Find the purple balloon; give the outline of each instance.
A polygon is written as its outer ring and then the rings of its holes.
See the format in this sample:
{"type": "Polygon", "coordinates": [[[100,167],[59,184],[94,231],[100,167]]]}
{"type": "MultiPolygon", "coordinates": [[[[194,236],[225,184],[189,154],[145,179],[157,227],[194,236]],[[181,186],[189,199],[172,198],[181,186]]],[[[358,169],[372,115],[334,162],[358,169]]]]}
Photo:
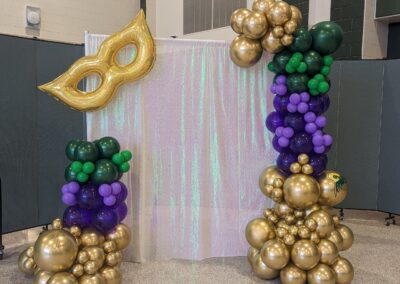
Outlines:
{"type": "Polygon", "coordinates": [[[119,182],[121,186],[121,192],[119,194],[115,195],[116,199],[116,203],[119,204],[123,202],[124,202],[127,197],[128,193],[127,187],[121,182],[119,182]]]}
{"type": "Polygon", "coordinates": [[[274,85],[273,83],[270,89],[270,90],[274,95],[276,92],[277,84],[274,83],[274,85]]]}
{"type": "Polygon", "coordinates": [[[299,94],[295,93],[294,93],[292,94],[291,94],[289,99],[291,104],[297,105],[301,102],[301,98],[299,94]]]}
{"type": "Polygon", "coordinates": [[[315,155],[310,155],[309,159],[309,163],[313,168],[313,175],[316,176],[320,175],[326,169],[328,160],[326,155],[317,155],[313,154],[315,155]]]}
{"type": "Polygon", "coordinates": [[[123,221],[126,218],[128,211],[127,205],[124,202],[115,207],[115,212],[117,213],[118,217],[118,221],[119,223],[123,221]]]}
{"type": "Polygon", "coordinates": [[[295,113],[297,110],[297,105],[290,103],[287,105],[287,108],[288,112],[293,113],[295,113]]]}
{"type": "Polygon", "coordinates": [[[75,195],[71,193],[67,192],[62,195],[62,199],[63,203],[69,206],[72,206],[77,204],[77,201],[75,195]]]}
{"type": "Polygon", "coordinates": [[[327,123],[327,120],[325,116],[318,116],[315,121],[316,125],[321,128],[325,127],[327,123]]]}
{"type": "Polygon", "coordinates": [[[317,131],[317,127],[315,123],[311,122],[309,123],[307,123],[305,127],[305,131],[310,134],[312,134],[316,132],[317,131]]]}
{"type": "Polygon", "coordinates": [[[291,127],[294,131],[295,133],[304,131],[305,126],[305,122],[302,114],[296,113],[289,113],[285,116],[284,121],[284,126],[287,127],[291,127]]]}
{"type": "Polygon", "coordinates": [[[110,207],[104,206],[103,206],[94,214],[93,219],[93,224],[96,229],[103,233],[106,233],[112,230],[118,223],[118,216],[114,209],[110,207]]]}
{"type": "Polygon", "coordinates": [[[122,189],[121,185],[119,184],[121,183],[115,182],[111,184],[112,192],[113,195],[116,195],[120,193],[122,189]]]}
{"type": "Polygon", "coordinates": [[[275,135],[272,140],[272,143],[273,147],[276,151],[280,153],[287,152],[288,150],[288,148],[281,148],[283,147],[279,146],[279,143],[278,142],[280,137],[276,135],[275,135]]]}
{"type": "Polygon", "coordinates": [[[312,141],[313,145],[318,146],[322,146],[324,143],[324,139],[322,135],[314,134],[313,139],[312,137],[312,141]]]}
{"type": "Polygon", "coordinates": [[[109,206],[114,206],[116,203],[116,197],[113,195],[109,195],[111,196],[105,197],[104,196],[103,201],[104,205],[109,206]]]}
{"type": "Polygon", "coordinates": [[[280,96],[282,96],[286,94],[287,93],[287,89],[286,85],[282,84],[278,84],[275,89],[276,90],[276,94],[280,96]]]}
{"type": "Polygon", "coordinates": [[[322,113],[326,112],[329,108],[330,104],[330,97],[326,94],[320,96],[320,99],[322,103],[322,113]]]}
{"type": "Polygon", "coordinates": [[[101,195],[100,195],[96,186],[92,185],[84,185],[77,195],[77,199],[79,204],[82,208],[92,209],[96,209],[102,206],[103,204],[103,199],[101,195]]]}
{"type": "Polygon", "coordinates": [[[313,150],[314,146],[312,142],[312,138],[310,134],[302,132],[303,133],[297,133],[291,140],[290,145],[290,149],[295,153],[300,154],[304,153],[307,154],[311,153],[313,150]]]}
{"type": "Polygon", "coordinates": [[[314,152],[318,154],[323,154],[325,151],[325,146],[321,145],[323,146],[314,146],[314,152]]]}
{"type": "Polygon", "coordinates": [[[102,197],[107,197],[111,195],[112,193],[112,187],[110,185],[106,184],[101,184],[98,189],[99,193],[102,197]]]}
{"type": "Polygon", "coordinates": [[[288,138],[284,137],[280,137],[278,140],[278,143],[280,147],[285,148],[289,145],[290,141],[288,138]]]}
{"type": "Polygon", "coordinates": [[[280,75],[275,78],[275,83],[280,84],[286,84],[286,81],[287,79],[285,75],[280,75]]]}
{"type": "Polygon", "coordinates": [[[323,132],[321,130],[317,130],[314,134],[315,135],[323,136],[323,132]]]}
{"type": "Polygon", "coordinates": [[[331,135],[327,134],[325,134],[324,136],[323,134],[324,146],[328,146],[332,145],[333,141],[333,139],[331,135]]]}
{"type": "Polygon", "coordinates": [[[61,192],[64,194],[69,193],[68,186],[68,184],[64,184],[61,189],[61,192]]]}
{"type": "Polygon", "coordinates": [[[81,208],[78,205],[69,207],[64,211],[63,220],[64,225],[68,227],[75,226],[77,226],[82,229],[83,228],[87,227],[91,224],[92,220],[92,215],[91,211],[81,208]]]}
{"type": "Polygon", "coordinates": [[[324,111],[324,104],[320,96],[312,96],[310,99],[309,103],[308,101],[309,109],[309,110],[313,112],[317,115],[319,115],[323,113],[324,111]]]}
{"type": "Polygon", "coordinates": [[[78,183],[74,181],[71,182],[67,184],[68,190],[71,193],[76,193],[80,190],[80,186],[79,183],[78,183]]]}
{"type": "Polygon", "coordinates": [[[283,135],[283,133],[284,127],[280,126],[276,128],[275,133],[278,137],[284,136],[283,135]]]}
{"type": "Polygon", "coordinates": [[[315,122],[316,117],[315,113],[311,112],[307,112],[304,116],[304,120],[309,123],[314,122],[315,122]]]}
{"type": "Polygon", "coordinates": [[[285,152],[287,153],[282,153],[278,156],[277,161],[277,165],[280,169],[286,173],[290,174],[290,165],[295,162],[297,162],[297,155],[296,155],[291,152],[285,152]]]}
{"type": "MultiPolygon", "coordinates": [[[[283,125],[283,119],[280,113],[276,112],[271,112],[267,117],[266,122],[266,126],[269,131],[274,132],[275,132],[276,128],[283,125]]],[[[117,183],[112,183],[115,184],[120,185],[117,183]]]]}
{"type": "Polygon", "coordinates": [[[287,95],[283,96],[275,96],[273,103],[275,110],[283,114],[287,113],[287,106],[289,102],[289,96],[287,95]]]}
{"type": "Polygon", "coordinates": [[[302,113],[302,114],[306,113],[309,109],[308,104],[304,102],[301,102],[297,107],[298,112],[302,113]]]}
{"type": "Polygon", "coordinates": [[[301,101],[306,103],[309,102],[310,98],[310,96],[308,92],[302,92],[301,94],[300,92],[301,101]]]}
{"type": "Polygon", "coordinates": [[[294,134],[294,130],[293,129],[289,127],[285,127],[282,132],[282,135],[287,138],[291,138],[294,134]]]}

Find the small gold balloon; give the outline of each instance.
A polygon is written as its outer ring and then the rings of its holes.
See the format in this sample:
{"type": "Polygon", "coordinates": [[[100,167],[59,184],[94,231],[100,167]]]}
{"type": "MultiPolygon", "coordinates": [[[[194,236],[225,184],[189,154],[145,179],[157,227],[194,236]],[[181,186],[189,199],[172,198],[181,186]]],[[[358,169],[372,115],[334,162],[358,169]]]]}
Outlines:
{"type": "Polygon", "coordinates": [[[36,264],[32,258],[27,255],[30,254],[32,250],[30,246],[29,248],[25,249],[19,256],[18,261],[18,267],[20,271],[24,273],[29,275],[33,275],[35,271],[36,267],[36,264]]]}
{"type": "Polygon", "coordinates": [[[87,252],[88,251],[83,250],[78,253],[77,258],[78,263],[83,264],[89,260],[89,256],[87,252]]]}
{"type": "Polygon", "coordinates": [[[344,243],[343,238],[340,233],[336,230],[333,230],[328,238],[331,241],[336,245],[339,251],[342,251],[343,249],[344,243]]]}
{"type": "Polygon", "coordinates": [[[285,33],[284,28],[281,26],[277,26],[272,29],[272,33],[274,37],[279,39],[283,37],[285,33]]]}
{"type": "Polygon", "coordinates": [[[321,240],[317,232],[312,232],[310,235],[310,240],[314,242],[315,244],[319,244],[320,240],[321,240]]]}
{"type": "Polygon", "coordinates": [[[290,171],[294,174],[300,173],[302,168],[300,164],[296,162],[297,163],[292,163],[290,166],[290,171]]]}
{"type": "Polygon", "coordinates": [[[280,188],[274,188],[272,192],[271,197],[275,202],[281,202],[283,197],[283,190],[280,188]]]}
{"type": "Polygon", "coordinates": [[[300,26],[302,22],[302,14],[300,10],[295,6],[291,5],[290,7],[292,12],[291,19],[292,20],[296,22],[298,26],[300,26]]]}
{"type": "Polygon", "coordinates": [[[289,225],[293,225],[296,221],[296,219],[294,215],[290,214],[291,215],[286,215],[285,218],[286,223],[289,225]]]}
{"type": "Polygon", "coordinates": [[[284,242],[287,246],[291,246],[295,243],[296,239],[295,239],[294,235],[289,234],[285,236],[284,236],[283,240],[284,242]]]}
{"type": "Polygon", "coordinates": [[[287,204],[292,207],[298,209],[304,209],[313,205],[318,201],[320,191],[319,186],[316,180],[312,177],[307,175],[301,174],[296,174],[291,176],[285,181],[284,186],[284,198],[287,204]]]}
{"type": "Polygon", "coordinates": [[[294,39],[292,35],[286,34],[281,38],[281,42],[283,46],[288,46],[292,44],[294,39]]]}
{"type": "Polygon", "coordinates": [[[267,31],[268,27],[268,23],[266,18],[264,14],[262,13],[256,12],[252,12],[244,18],[243,23],[243,34],[247,37],[251,39],[259,39],[264,36],[267,31]]]}
{"type": "Polygon", "coordinates": [[[340,257],[339,257],[333,265],[332,268],[335,271],[336,275],[336,283],[339,284],[350,284],[354,277],[354,270],[352,265],[346,258],[340,257]]]}
{"type": "Polygon", "coordinates": [[[278,222],[279,220],[279,219],[276,215],[272,215],[268,217],[268,220],[274,224],[278,222]]]}
{"type": "Polygon", "coordinates": [[[122,274],[119,268],[117,267],[104,267],[100,270],[100,274],[105,278],[107,284],[120,284],[122,281],[122,274]]]}
{"type": "Polygon", "coordinates": [[[115,266],[119,264],[119,258],[116,252],[111,252],[113,253],[110,253],[106,255],[106,259],[105,261],[108,266],[115,266]]]}
{"type": "Polygon", "coordinates": [[[248,16],[251,12],[250,10],[243,8],[242,8],[234,11],[231,17],[230,21],[231,27],[236,33],[241,34],[243,31],[243,22],[244,18],[248,16]]]}
{"type": "Polygon", "coordinates": [[[296,30],[298,26],[297,22],[293,20],[289,20],[289,21],[285,23],[284,28],[285,33],[290,35],[294,33],[296,30]]]}
{"type": "Polygon", "coordinates": [[[104,251],[107,253],[113,252],[117,250],[117,246],[115,242],[116,241],[111,240],[109,241],[104,242],[103,247],[104,251]]]}
{"type": "Polygon", "coordinates": [[[276,178],[273,182],[273,186],[276,187],[280,188],[284,186],[283,185],[284,181],[282,179],[278,178],[276,178]]]}
{"type": "Polygon", "coordinates": [[[289,230],[289,225],[283,220],[279,220],[281,221],[277,222],[276,226],[279,228],[283,228],[287,230],[289,230]]]}
{"type": "Polygon", "coordinates": [[[269,9],[271,5],[276,1],[274,0],[256,0],[253,2],[252,9],[252,10],[257,12],[266,13],[269,9]]]}
{"type": "Polygon", "coordinates": [[[347,196],[348,188],[347,184],[344,178],[338,173],[334,171],[325,171],[318,180],[321,190],[319,201],[320,205],[334,206],[342,202],[345,198],[347,196]]]}
{"type": "Polygon", "coordinates": [[[75,277],[79,277],[78,278],[84,274],[84,266],[81,264],[76,264],[71,268],[71,272],[75,277]]]}
{"type": "Polygon", "coordinates": [[[88,229],[84,229],[80,237],[81,241],[81,245],[85,247],[88,246],[100,246],[104,243],[105,239],[104,235],[95,229],[93,228],[86,228],[88,229]]]}
{"type": "Polygon", "coordinates": [[[259,40],[250,39],[243,35],[239,35],[232,42],[230,48],[230,56],[232,61],[237,65],[244,68],[253,66],[255,64],[259,61],[262,55],[263,50],[259,40]]]}
{"type": "Polygon", "coordinates": [[[64,272],[60,272],[55,274],[50,277],[46,284],[78,284],[78,280],[70,273],[64,272]]]}
{"type": "Polygon", "coordinates": [[[273,224],[265,219],[261,218],[257,218],[249,222],[246,228],[246,238],[250,245],[255,248],[260,250],[263,246],[266,241],[276,238],[275,237],[274,227],[273,224]]]}
{"type": "Polygon", "coordinates": [[[254,263],[252,265],[254,273],[260,278],[263,279],[268,280],[276,278],[279,274],[279,272],[280,271],[269,268],[262,260],[260,255],[258,255],[255,259],[254,263]]]}
{"type": "Polygon", "coordinates": [[[74,237],[78,238],[81,234],[82,233],[80,228],[77,226],[71,226],[70,228],[70,232],[74,237]]]}
{"type": "Polygon", "coordinates": [[[305,284],[306,282],[307,275],[305,271],[299,268],[290,262],[287,266],[280,271],[280,279],[282,283],[283,284],[305,284]]]}
{"type": "Polygon", "coordinates": [[[97,262],[89,260],[91,261],[87,261],[84,265],[84,272],[88,274],[93,274],[97,273],[98,269],[100,269],[96,264],[96,263],[97,262]]]}
{"type": "Polygon", "coordinates": [[[309,229],[308,228],[304,226],[300,226],[298,229],[298,233],[299,237],[303,239],[307,239],[310,238],[311,233],[309,229]]]}
{"type": "Polygon", "coordinates": [[[307,216],[311,214],[311,213],[315,211],[322,210],[321,206],[319,204],[315,204],[309,207],[305,210],[305,216],[307,216]]]}
{"type": "Polygon", "coordinates": [[[283,217],[287,215],[292,214],[294,210],[290,207],[284,202],[280,202],[282,203],[276,203],[274,209],[275,212],[278,217],[283,217]]]}
{"type": "Polygon", "coordinates": [[[315,231],[318,225],[316,221],[313,219],[307,219],[305,222],[305,226],[311,230],[309,231],[315,231]]]}
{"type": "Polygon", "coordinates": [[[292,226],[290,226],[289,229],[289,233],[293,235],[297,235],[298,233],[298,227],[294,225],[292,226]]]}
{"type": "Polygon", "coordinates": [[[32,283],[35,284],[47,284],[48,282],[48,281],[54,273],[42,270],[35,273],[35,275],[32,283]]]}
{"type": "Polygon", "coordinates": [[[332,218],[330,214],[323,210],[313,211],[308,217],[307,215],[307,219],[313,219],[317,224],[316,230],[319,235],[321,238],[325,238],[329,236],[334,229],[333,219],[332,218]]]}
{"type": "Polygon", "coordinates": [[[284,236],[288,234],[288,231],[284,228],[280,227],[276,229],[276,234],[279,238],[283,238],[284,236]]]}
{"type": "Polygon", "coordinates": [[[28,257],[33,258],[34,254],[34,247],[32,246],[28,247],[26,250],[26,254],[28,257]]]}
{"type": "Polygon", "coordinates": [[[306,154],[300,154],[298,157],[298,162],[302,165],[304,165],[309,163],[309,156],[306,154]]]}
{"type": "Polygon", "coordinates": [[[266,218],[273,214],[274,213],[273,209],[269,208],[268,208],[264,210],[264,215],[266,218]]]}
{"type": "Polygon", "coordinates": [[[327,239],[321,239],[318,245],[318,248],[321,254],[321,257],[320,262],[324,264],[331,265],[334,263],[337,258],[339,254],[338,248],[336,246],[333,242],[327,239]]]}
{"type": "Polygon", "coordinates": [[[129,228],[124,224],[121,223],[117,225],[113,231],[106,235],[106,240],[109,241],[113,241],[117,244],[116,245],[117,250],[122,250],[128,247],[129,244],[131,239],[131,232],[129,228]]]}
{"type": "Polygon", "coordinates": [[[291,259],[296,266],[304,270],[309,270],[316,266],[318,263],[320,259],[320,253],[316,244],[310,240],[303,239],[296,242],[293,247],[291,253],[291,259]]]}
{"type": "Polygon", "coordinates": [[[267,197],[271,197],[273,189],[274,189],[274,186],[272,185],[266,185],[262,191],[267,197]]]}
{"type": "Polygon", "coordinates": [[[332,268],[324,264],[318,264],[318,265],[307,273],[307,283],[312,284],[335,284],[336,277],[335,273],[332,268]]]}
{"type": "Polygon", "coordinates": [[[304,220],[297,220],[296,225],[297,226],[303,226],[304,224],[304,220]]]}
{"type": "Polygon", "coordinates": [[[274,36],[272,30],[269,30],[264,36],[261,41],[262,48],[266,51],[272,54],[274,54],[280,52],[284,47],[282,44],[280,39],[274,36]]]}
{"type": "Polygon", "coordinates": [[[275,240],[270,240],[266,242],[260,252],[260,255],[262,260],[269,268],[277,270],[280,270],[286,266],[289,261],[290,255],[289,256],[289,251],[285,244],[281,241],[277,239],[273,239],[275,240]]]}
{"type": "MultiPolygon", "coordinates": [[[[86,251],[89,257],[89,261],[93,261],[94,263],[94,267],[96,271],[102,267],[105,260],[105,255],[104,251],[101,247],[95,246],[89,246],[84,248],[84,251],[86,251]]],[[[85,265],[88,263],[87,261],[85,265]]]]}
{"type": "Polygon", "coordinates": [[[266,13],[267,15],[268,21],[273,27],[277,26],[281,26],[285,24],[290,19],[292,15],[292,11],[290,5],[283,1],[278,1],[280,2],[275,2],[266,13]]]}
{"type": "Polygon", "coordinates": [[[63,228],[63,224],[61,219],[57,218],[58,219],[53,220],[52,224],[52,228],[55,229],[61,229],[63,228]]]}
{"type": "Polygon", "coordinates": [[[302,173],[307,175],[311,175],[313,172],[313,167],[311,165],[307,164],[305,165],[303,165],[302,168],[302,173]]]}
{"type": "Polygon", "coordinates": [[[338,225],[335,229],[339,232],[343,239],[343,245],[341,249],[343,251],[348,249],[352,246],[354,239],[354,235],[351,229],[345,225],[338,225]]]}
{"type": "Polygon", "coordinates": [[[255,258],[259,253],[259,250],[256,249],[250,246],[248,252],[247,257],[250,264],[252,264],[254,262],[255,258]]]}
{"type": "Polygon", "coordinates": [[[299,218],[304,218],[305,214],[305,211],[303,210],[294,210],[294,214],[296,218],[301,219],[299,218]]]}
{"type": "Polygon", "coordinates": [[[106,280],[101,274],[97,273],[93,275],[86,274],[80,277],[79,280],[79,284],[108,284],[106,280]]]}
{"type": "Polygon", "coordinates": [[[283,182],[286,178],[286,174],[281,171],[277,166],[272,166],[267,168],[261,173],[261,174],[259,178],[259,186],[262,191],[263,191],[266,185],[273,185],[275,180],[277,179],[281,179],[283,182]]]}
{"type": "Polygon", "coordinates": [[[332,208],[333,207],[324,205],[320,207],[322,208],[321,209],[325,211],[329,214],[332,215],[331,212],[332,214],[332,208]]]}
{"type": "Polygon", "coordinates": [[[333,215],[332,218],[335,226],[339,226],[340,224],[340,217],[336,215],[333,215]]]}

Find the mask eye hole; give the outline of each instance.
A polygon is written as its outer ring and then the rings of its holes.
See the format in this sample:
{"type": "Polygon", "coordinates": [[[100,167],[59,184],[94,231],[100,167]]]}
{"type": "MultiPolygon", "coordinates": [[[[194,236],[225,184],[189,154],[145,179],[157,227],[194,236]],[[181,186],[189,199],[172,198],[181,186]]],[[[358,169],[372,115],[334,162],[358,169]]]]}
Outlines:
{"type": "Polygon", "coordinates": [[[95,73],[91,73],[87,75],[80,80],[76,87],[79,91],[86,93],[90,93],[94,92],[101,86],[102,80],[101,76],[99,74],[95,73]]]}
{"type": "Polygon", "coordinates": [[[137,47],[136,45],[132,43],[133,44],[128,44],[118,50],[114,58],[115,62],[115,64],[121,67],[123,67],[129,65],[134,62],[137,56],[137,47]]]}

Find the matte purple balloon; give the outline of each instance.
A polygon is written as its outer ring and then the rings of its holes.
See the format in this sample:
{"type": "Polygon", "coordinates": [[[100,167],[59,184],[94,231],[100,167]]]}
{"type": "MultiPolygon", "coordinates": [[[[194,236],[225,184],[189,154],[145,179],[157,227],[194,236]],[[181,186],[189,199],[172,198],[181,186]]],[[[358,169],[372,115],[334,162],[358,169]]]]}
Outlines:
{"type": "Polygon", "coordinates": [[[284,136],[283,135],[283,133],[284,127],[280,126],[276,128],[275,133],[278,137],[284,136]]]}
{"type": "Polygon", "coordinates": [[[127,187],[121,182],[119,182],[121,186],[121,192],[119,194],[115,195],[116,199],[116,203],[118,204],[124,202],[126,200],[128,193],[127,187]]]}
{"type": "Polygon", "coordinates": [[[275,83],[273,84],[272,85],[270,89],[270,91],[274,94],[276,94],[277,83],[276,85],[275,83]]]}
{"type": "Polygon", "coordinates": [[[94,214],[93,219],[93,224],[96,229],[103,233],[106,233],[110,231],[115,228],[115,227],[118,223],[118,216],[114,209],[110,207],[104,206],[103,206],[94,214]]]}
{"type": "Polygon", "coordinates": [[[314,122],[315,122],[316,117],[315,113],[311,112],[307,112],[304,116],[304,120],[309,123],[314,122]]]}
{"type": "Polygon", "coordinates": [[[96,209],[102,206],[103,204],[103,199],[101,195],[100,195],[96,186],[92,185],[84,185],[77,195],[78,204],[83,208],[92,209],[96,209]]]}
{"type": "Polygon", "coordinates": [[[307,123],[305,127],[305,131],[310,134],[312,134],[316,132],[317,131],[317,127],[315,123],[311,122],[309,123],[307,123]]]}
{"type": "Polygon", "coordinates": [[[68,184],[64,184],[61,189],[62,194],[64,194],[69,193],[68,186],[68,184]]]}
{"type": "Polygon", "coordinates": [[[287,152],[287,149],[289,148],[284,148],[280,146],[279,145],[278,141],[280,137],[279,137],[276,135],[275,135],[272,140],[272,144],[274,149],[278,152],[280,153],[287,152]]]}
{"type": "Polygon", "coordinates": [[[298,112],[302,113],[302,114],[306,113],[309,109],[308,104],[304,102],[302,102],[298,104],[297,108],[298,112]]]}
{"type": "Polygon", "coordinates": [[[291,104],[297,105],[301,102],[301,98],[299,94],[298,93],[294,93],[292,94],[291,94],[289,99],[291,104]]]}
{"type": "Polygon", "coordinates": [[[103,197],[107,197],[111,195],[112,193],[112,187],[108,184],[101,184],[99,187],[99,194],[103,197]]]}
{"type": "Polygon", "coordinates": [[[286,84],[287,79],[285,75],[280,75],[275,78],[275,83],[280,84],[286,84]]]}
{"type": "Polygon", "coordinates": [[[280,169],[286,173],[290,174],[290,165],[295,162],[297,162],[297,155],[296,155],[291,152],[285,152],[287,153],[282,153],[278,156],[277,161],[277,165],[279,168],[280,169]]]}
{"type": "Polygon", "coordinates": [[[325,116],[318,116],[315,121],[316,125],[321,128],[325,127],[327,123],[327,120],[325,116]]]}
{"type": "Polygon", "coordinates": [[[291,139],[290,144],[290,149],[295,153],[300,154],[304,154],[302,153],[308,154],[312,152],[314,147],[313,143],[312,142],[312,138],[310,134],[306,133],[302,132],[304,133],[298,133],[291,139]]]}
{"type": "Polygon", "coordinates": [[[291,141],[287,138],[285,137],[281,137],[278,139],[278,143],[280,147],[284,148],[288,147],[288,146],[290,142],[291,141]]]}
{"type": "Polygon", "coordinates": [[[287,108],[288,112],[293,113],[297,112],[297,105],[290,103],[287,105],[287,108]]]}
{"type": "Polygon", "coordinates": [[[314,146],[314,152],[318,154],[323,154],[325,151],[325,146],[321,145],[323,146],[314,146]]]}
{"type": "Polygon", "coordinates": [[[112,194],[116,195],[120,193],[122,189],[122,188],[119,182],[115,182],[111,184],[112,192],[112,194]]]}
{"type": "Polygon", "coordinates": [[[285,127],[282,132],[282,135],[287,138],[291,138],[294,134],[294,130],[290,127],[285,127]]]}
{"type": "Polygon", "coordinates": [[[331,135],[327,134],[325,134],[324,136],[323,134],[324,146],[328,146],[332,145],[333,141],[333,139],[331,135]]]}
{"type": "Polygon", "coordinates": [[[83,228],[90,226],[92,221],[92,212],[83,208],[81,208],[77,205],[69,207],[64,211],[63,219],[63,222],[65,226],[69,227],[73,226],[77,226],[82,229],[83,228]]]}
{"type": "Polygon", "coordinates": [[[314,134],[314,135],[323,136],[323,132],[321,130],[317,130],[314,134]]]}
{"type": "Polygon", "coordinates": [[[295,133],[304,131],[305,126],[305,122],[302,114],[296,113],[288,113],[284,118],[284,126],[286,127],[290,127],[293,129],[295,133]]]}
{"type": "Polygon", "coordinates": [[[68,191],[71,193],[76,193],[80,190],[80,186],[78,182],[73,181],[69,183],[68,184],[68,191]]]}
{"type": "Polygon", "coordinates": [[[77,203],[77,201],[75,195],[71,193],[67,192],[62,195],[62,202],[67,205],[70,206],[76,205],[77,203]]]}
{"type": "Polygon", "coordinates": [[[287,95],[283,96],[275,96],[274,99],[273,103],[275,110],[283,114],[287,113],[287,106],[289,102],[289,96],[287,95]]]}
{"type": "Polygon", "coordinates": [[[113,195],[109,195],[111,196],[105,197],[104,196],[103,201],[104,205],[109,206],[114,206],[116,203],[116,197],[113,195]]]}
{"type": "Polygon", "coordinates": [[[286,95],[287,91],[287,89],[286,85],[282,84],[278,84],[275,89],[277,95],[281,96],[286,95]]]}
{"type": "Polygon", "coordinates": [[[306,103],[309,102],[310,98],[310,96],[308,92],[302,92],[301,94],[300,92],[301,101],[306,103]]]}
{"type": "Polygon", "coordinates": [[[312,139],[312,141],[313,145],[318,146],[322,146],[324,143],[324,139],[322,135],[319,135],[315,134],[312,139]]]}
{"type": "Polygon", "coordinates": [[[123,221],[126,218],[128,211],[127,205],[124,202],[120,204],[115,208],[115,212],[117,213],[118,217],[118,221],[119,223],[123,221]]]}
{"type": "MultiPolygon", "coordinates": [[[[266,126],[269,131],[274,132],[275,132],[277,127],[283,126],[283,120],[282,115],[278,112],[271,112],[267,117],[266,122],[266,126]]],[[[114,183],[112,184],[116,184],[120,185],[118,183],[114,183]]],[[[116,192],[115,194],[117,194],[116,192]]]]}
{"type": "Polygon", "coordinates": [[[314,154],[309,156],[309,163],[313,168],[313,175],[316,176],[320,175],[326,169],[328,160],[326,155],[316,155],[314,154]]]}

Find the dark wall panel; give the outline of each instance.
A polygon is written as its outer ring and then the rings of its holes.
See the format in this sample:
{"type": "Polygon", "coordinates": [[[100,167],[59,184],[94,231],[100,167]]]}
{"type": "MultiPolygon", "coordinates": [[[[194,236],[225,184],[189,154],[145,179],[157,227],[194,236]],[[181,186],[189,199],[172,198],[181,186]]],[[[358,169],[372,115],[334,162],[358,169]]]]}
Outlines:
{"type": "Polygon", "coordinates": [[[376,17],[384,17],[396,15],[400,14],[400,1],[396,0],[377,0],[376,9],[376,17]]]}

